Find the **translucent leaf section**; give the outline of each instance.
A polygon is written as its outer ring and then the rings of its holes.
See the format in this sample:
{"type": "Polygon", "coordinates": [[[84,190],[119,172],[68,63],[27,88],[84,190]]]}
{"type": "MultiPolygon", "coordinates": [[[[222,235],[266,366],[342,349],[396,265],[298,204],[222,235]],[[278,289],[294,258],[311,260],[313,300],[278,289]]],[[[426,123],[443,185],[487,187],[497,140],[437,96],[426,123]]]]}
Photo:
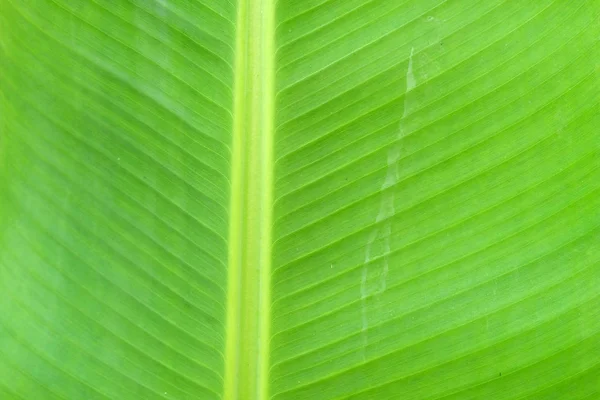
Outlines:
{"type": "Polygon", "coordinates": [[[591,399],[600,396],[600,297],[600,163],[598,49],[600,3],[596,1],[447,1],[279,0],[277,7],[275,182],[271,379],[273,399],[591,399]]]}
{"type": "Polygon", "coordinates": [[[219,399],[223,390],[227,250],[235,8],[231,2],[212,0],[186,1],[0,0],[0,247],[0,397],[4,399],[219,399]]]}

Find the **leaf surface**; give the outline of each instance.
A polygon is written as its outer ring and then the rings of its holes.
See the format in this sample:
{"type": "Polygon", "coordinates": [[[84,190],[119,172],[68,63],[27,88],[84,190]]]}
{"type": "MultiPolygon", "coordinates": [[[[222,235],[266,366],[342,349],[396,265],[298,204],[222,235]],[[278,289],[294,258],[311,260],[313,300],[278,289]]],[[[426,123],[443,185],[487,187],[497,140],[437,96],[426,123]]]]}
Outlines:
{"type": "Polygon", "coordinates": [[[600,89],[599,71],[600,5],[599,0],[542,0],[534,2],[444,0],[127,0],[0,0],[0,399],[419,399],[440,400],[594,399],[600,395],[600,89]]]}

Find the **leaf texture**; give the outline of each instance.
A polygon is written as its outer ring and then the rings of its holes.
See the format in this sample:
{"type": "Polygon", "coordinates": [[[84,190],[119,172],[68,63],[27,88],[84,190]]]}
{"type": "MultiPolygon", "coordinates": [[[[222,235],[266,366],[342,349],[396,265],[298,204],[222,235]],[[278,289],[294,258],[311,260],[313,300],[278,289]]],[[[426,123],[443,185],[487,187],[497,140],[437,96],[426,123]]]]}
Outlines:
{"type": "Polygon", "coordinates": [[[600,396],[600,52],[600,2],[596,0],[540,0],[535,2],[463,0],[0,0],[0,399],[264,399],[592,400],[600,396]],[[238,272],[232,258],[267,240],[268,265],[241,264],[238,272]],[[256,369],[254,358],[268,361],[257,392],[229,373],[256,369]],[[253,19],[244,19],[247,10],[273,17],[274,31],[252,36],[253,19]],[[268,196],[259,197],[235,176],[237,167],[241,175],[269,187],[268,196]],[[256,108],[267,104],[265,128],[251,128],[256,108]],[[266,332],[245,331],[244,319],[266,322],[266,332]],[[273,158],[251,155],[260,143],[267,146],[273,158]],[[245,84],[267,70],[263,87],[245,84]],[[259,279],[253,289],[245,285],[244,271],[259,279]],[[272,32],[273,49],[261,43],[272,32]],[[268,211],[258,220],[253,207],[268,211]]]}
{"type": "Polygon", "coordinates": [[[230,148],[231,141],[235,5],[223,1],[177,2],[36,1],[34,6],[21,0],[1,2],[2,126],[2,215],[0,253],[2,292],[0,303],[1,386],[18,399],[178,399],[217,398],[222,394],[223,385],[230,148]]]}
{"type": "Polygon", "coordinates": [[[600,284],[598,134],[598,15],[600,3],[551,1],[528,2],[400,1],[279,1],[277,8],[277,108],[273,286],[272,394],[275,399],[451,399],[592,398],[599,393],[599,304],[596,288],[600,284]]]}

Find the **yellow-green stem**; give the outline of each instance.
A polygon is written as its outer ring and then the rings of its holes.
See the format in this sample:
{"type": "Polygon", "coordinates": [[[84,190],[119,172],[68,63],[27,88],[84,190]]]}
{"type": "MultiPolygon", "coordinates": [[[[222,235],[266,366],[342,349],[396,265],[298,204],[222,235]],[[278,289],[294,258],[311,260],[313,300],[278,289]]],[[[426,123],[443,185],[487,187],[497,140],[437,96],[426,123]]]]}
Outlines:
{"type": "Polygon", "coordinates": [[[271,243],[273,169],[274,39],[274,0],[240,0],[238,7],[235,77],[235,90],[232,181],[231,200],[227,334],[224,399],[268,399],[271,243]]]}

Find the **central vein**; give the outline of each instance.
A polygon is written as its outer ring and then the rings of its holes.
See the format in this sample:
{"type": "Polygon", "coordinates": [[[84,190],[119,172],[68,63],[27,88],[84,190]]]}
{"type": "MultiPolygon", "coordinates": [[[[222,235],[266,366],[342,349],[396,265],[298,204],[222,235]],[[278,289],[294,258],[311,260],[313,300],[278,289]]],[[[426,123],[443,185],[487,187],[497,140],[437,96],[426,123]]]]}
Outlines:
{"type": "Polygon", "coordinates": [[[238,7],[235,73],[235,90],[232,180],[229,255],[227,323],[227,338],[225,360],[225,399],[268,399],[270,303],[271,235],[272,215],[274,92],[274,0],[240,0],[238,7]]]}

